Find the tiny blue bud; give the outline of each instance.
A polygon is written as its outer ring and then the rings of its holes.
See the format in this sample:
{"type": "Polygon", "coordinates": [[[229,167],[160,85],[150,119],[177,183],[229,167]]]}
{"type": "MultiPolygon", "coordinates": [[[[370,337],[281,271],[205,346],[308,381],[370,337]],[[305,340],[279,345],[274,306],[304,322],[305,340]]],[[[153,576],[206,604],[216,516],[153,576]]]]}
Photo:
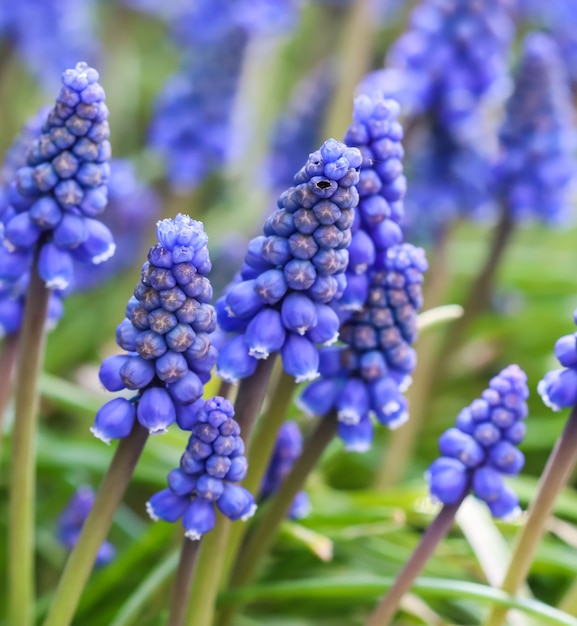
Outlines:
{"type": "Polygon", "coordinates": [[[126,437],[130,434],[136,417],[136,410],[133,403],[123,398],[116,398],[103,405],[96,414],[94,426],[90,429],[94,436],[109,444],[112,439],[118,439],[126,437]]]}
{"type": "Polygon", "coordinates": [[[165,389],[158,387],[152,387],[145,390],[141,395],[138,403],[137,412],[137,417],[141,425],[148,429],[150,434],[158,434],[166,432],[168,428],[176,419],[176,413],[174,404],[168,393],[165,389]]]}
{"type": "Polygon", "coordinates": [[[165,489],[154,494],[146,504],[146,509],[149,516],[155,521],[161,519],[167,522],[173,523],[183,516],[189,505],[189,498],[185,496],[180,496],[176,494],[170,489],[165,489]]]}
{"type": "Polygon", "coordinates": [[[202,536],[214,528],[216,522],[216,518],[213,503],[203,499],[204,498],[197,497],[189,504],[184,513],[182,519],[183,526],[185,530],[185,536],[192,540],[199,540],[202,536]]]}

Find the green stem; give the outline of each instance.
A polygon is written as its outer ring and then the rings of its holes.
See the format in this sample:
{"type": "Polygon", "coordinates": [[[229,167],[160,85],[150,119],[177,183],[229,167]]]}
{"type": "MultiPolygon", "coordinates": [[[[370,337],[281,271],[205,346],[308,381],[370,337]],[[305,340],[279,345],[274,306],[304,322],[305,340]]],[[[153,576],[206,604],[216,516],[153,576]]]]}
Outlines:
{"type": "Polygon", "coordinates": [[[101,483],[92,509],[84,525],[78,542],[69,557],[59,583],[44,626],[67,626],[71,623],[83,590],[92,570],[99,549],[108,534],[115,513],[123,497],[148,437],[148,431],[136,422],[129,436],[120,440],[110,465],[101,483]]]}
{"type": "MultiPolygon", "coordinates": [[[[190,597],[187,623],[191,626],[210,626],[213,620],[216,600],[222,575],[224,563],[224,557],[232,521],[218,513],[215,527],[204,537],[195,574],[190,597]]],[[[250,446],[251,435],[257,417],[264,401],[276,359],[276,354],[272,354],[268,359],[259,361],[255,373],[250,377],[241,381],[235,403],[235,418],[241,429],[241,434],[247,447],[250,446]]]]}
{"type": "Polygon", "coordinates": [[[327,115],[323,133],[325,138],[342,136],[349,124],[352,116],[352,107],[356,87],[370,66],[372,51],[372,45],[376,32],[374,19],[371,10],[371,0],[356,0],[351,6],[341,38],[341,47],[338,64],[339,71],[338,85],[332,99],[332,105],[327,115]]]}
{"type": "Polygon", "coordinates": [[[19,340],[19,334],[8,335],[4,341],[0,358],[0,465],[1,463],[3,432],[3,421],[12,390],[13,376],[17,355],[19,340]]]}
{"type": "MultiPolygon", "coordinates": [[[[527,577],[537,548],[546,529],[546,523],[553,511],[556,499],[562,489],[566,484],[577,459],[577,404],[572,410],[564,429],[553,450],[538,484],[537,493],[529,508],[526,523],[519,533],[517,537],[507,572],[501,586],[502,590],[510,594],[515,594],[527,577]]],[[[507,611],[502,607],[495,607],[485,622],[485,626],[499,626],[505,620],[507,611]]]]}
{"type": "MultiPolygon", "coordinates": [[[[231,578],[230,587],[236,587],[247,584],[254,576],[263,557],[268,551],[274,540],[280,525],[287,515],[295,496],[302,488],[307,478],[320,459],[324,451],[335,435],[338,425],[336,414],[332,413],[321,419],[316,429],[306,444],[303,452],[282,484],[279,490],[269,503],[261,518],[257,528],[253,529],[245,545],[238,555],[231,578]]],[[[219,626],[229,626],[242,605],[234,604],[226,608],[219,620],[219,626]]]]}
{"type": "Polygon", "coordinates": [[[35,471],[36,440],[39,400],[37,384],[44,357],[45,345],[45,324],[50,293],[40,278],[34,264],[26,298],[24,319],[21,332],[15,393],[15,414],[11,445],[8,556],[8,608],[9,624],[28,626],[34,621],[34,540],[36,476],[35,471]]]}
{"type": "Polygon", "coordinates": [[[183,626],[185,622],[188,598],[200,549],[201,541],[192,541],[185,537],[183,540],[178,567],[175,576],[172,589],[170,611],[167,626],[183,626]]]}
{"type": "Polygon", "coordinates": [[[381,600],[367,622],[366,626],[388,626],[393,618],[404,594],[409,591],[413,583],[424,567],[434,552],[437,546],[445,537],[452,527],[456,513],[466,495],[465,493],[456,503],[444,506],[437,516],[424,533],[418,545],[386,594],[381,600]]]}
{"type": "Polygon", "coordinates": [[[217,597],[222,570],[222,559],[227,543],[232,522],[217,511],[217,521],[215,527],[203,537],[203,544],[200,550],[198,564],[188,604],[189,606],[187,622],[188,626],[211,626],[214,619],[216,597],[217,597]]]}
{"type": "MultiPolygon", "coordinates": [[[[294,379],[282,371],[273,396],[267,409],[259,421],[259,426],[248,451],[249,465],[247,475],[242,485],[257,498],[259,493],[261,483],[271,458],[279,430],[284,420],[289,407],[295,387],[294,379]]],[[[224,560],[225,579],[228,577],[233,561],[246,529],[246,525],[237,524],[232,527],[224,560]]]]}

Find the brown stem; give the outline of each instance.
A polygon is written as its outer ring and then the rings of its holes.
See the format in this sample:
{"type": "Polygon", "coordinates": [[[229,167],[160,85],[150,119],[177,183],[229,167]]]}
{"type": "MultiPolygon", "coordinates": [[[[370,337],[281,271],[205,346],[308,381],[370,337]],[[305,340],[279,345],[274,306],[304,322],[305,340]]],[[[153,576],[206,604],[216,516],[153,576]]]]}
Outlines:
{"type": "Polygon", "coordinates": [[[417,547],[395,581],[368,620],[365,626],[388,626],[393,618],[404,594],[409,591],[414,581],[419,575],[439,544],[449,532],[453,524],[456,513],[466,494],[456,503],[444,506],[440,512],[424,533],[417,547]]]}
{"type": "Polygon", "coordinates": [[[173,583],[170,610],[167,626],[183,626],[185,623],[188,598],[198,557],[201,541],[192,541],[188,538],[184,537],[178,566],[173,583]]]}

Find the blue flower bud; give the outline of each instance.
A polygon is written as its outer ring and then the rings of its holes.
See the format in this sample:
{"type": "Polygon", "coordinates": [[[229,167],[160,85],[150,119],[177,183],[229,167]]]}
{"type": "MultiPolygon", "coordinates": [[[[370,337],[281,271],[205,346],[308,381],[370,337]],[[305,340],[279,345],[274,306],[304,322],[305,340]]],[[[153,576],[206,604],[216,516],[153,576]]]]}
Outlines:
{"type": "Polygon", "coordinates": [[[502,492],[499,497],[495,500],[487,502],[493,516],[497,518],[506,519],[512,519],[518,516],[520,512],[519,501],[517,495],[509,487],[505,485],[502,492]]]}
{"type": "Polygon", "coordinates": [[[458,501],[463,495],[468,486],[469,480],[466,467],[459,460],[443,457],[434,462],[428,470],[429,489],[432,497],[435,498],[444,504],[452,504],[458,501]]]}
{"type": "Polygon", "coordinates": [[[314,381],[306,387],[303,392],[295,401],[299,409],[311,417],[327,415],[331,409],[335,406],[337,396],[340,391],[340,386],[336,381],[329,379],[324,378],[314,381]]]}
{"type": "Polygon", "coordinates": [[[505,474],[517,475],[524,465],[524,455],[511,443],[507,441],[500,441],[490,449],[489,455],[492,465],[505,474]]]}
{"type": "Polygon", "coordinates": [[[338,434],[345,446],[345,450],[359,453],[363,453],[371,449],[374,431],[371,419],[365,414],[357,423],[350,423],[339,421],[338,430],[338,434]]]}
{"type": "Polygon", "coordinates": [[[229,469],[227,473],[224,478],[229,481],[234,482],[238,482],[242,481],[246,476],[248,467],[248,463],[245,456],[240,455],[235,457],[231,458],[231,464],[229,469]]]}
{"type": "Polygon", "coordinates": [[[213,528],[216,522],[216,518],[214,508],[212,503],[197,496],[187,507],[182,517],[182,523],[185,530],[185,536],[192,540],[198,540],[213,528]]]}
{"type": "Polygon", "coordinates": [[[281,314],[282,322],[287,330],[303,335],[310,327],[315,327],[318,321],[317,310],[314,303],[309,298],[302,294],[298,293],[291,293],[284,298],[281,309],[281,314]]]}
{"type": "Polygon", "coordinates": [[[249,323],[246,328],[244,339],[247,346],[249,355],[257,359],[266,359],[271,353],[279,351],[284,344],[286,337],[286,331],[280,314],[277,310],[263,307],[249,323]]]}
{"type": "Polygon", "coordinates": [[[439,450],[443,455],[455,458],[459,460],[468,467],[477,467],[482,463],[485,457],[485,453],[479,444],[470,436],[462,432],[455,428],[451,428],[444,432],[439,439],[439,450]]]}
{"type": "Polygon", "coordinates": [[[155,521],[159,519],[173,523],[185,514],[189,505],[189,498],[186,496],[182,496],[175,493],[170,489],[165,489],[154,494],[146,504],[146,510],[150,517],[155,521]]]}
{"type": "Polygon", "coordinates": [[[362,380],[355,378],[351,378],[345,382],[344,386],[339,393],[336,400],[337,414],[338,420],[345,424],[352,425],[358,424],[362,418],[368,416],[369,406],[369,394],[366,385],[362,380]]]}
{"type": "Polygon", "coordinates": [[[157,359],[156,358],[155,364],[156,374],[160,380],[170,384],[175,383],[186,375],[189,371],[187,362],[185,358],[181,353],[169,350],[157,359]]]}
{"type": "Polygon", "coordinates": [[[288,333],[285,343],[281,351],[282,358],[285,371],[290,375],[294,377],[296,382],[301,382],[315,379],[319,374],[318,370],[319,360],[318,352],[314,345],[306,338],[292,333],[288,333]]]}
{"type": "Polygon", "coordinates": [[[577,401],[577,369],[571,368],[569,369],[559,369],[548,372],[544,378],[539,383],[537,389],[544,403],[555,411],[573,406],[577,401]]]}
{"type": "Polygon", "coordinates": [[[224,490],[221,497],[217,500],[217,507],[225,516],[234,521],[240,519],[244,520],[250,518],[254,513],[256,509],[253,496],[243,487],[226,482],[224,484],[224,490]]]}
{"type": "Polygon", "coordinates": [[[66,212],[54,230],[53,236],[53,240],[56,245],[61,248],[70,249],[76,248],[88,238],[88,229],[85,218],[82,216],[66,212]]]}
{"type": "Polygon", "coordinates": [[[94,426],[90,429],[94,436],[109,444],[112,439],[117,439],[127,437],[130,433],[134,424],[136,414],[136,410],[133,403],[123,398],[116,398],[103,405],[96,414],[94,426]]]}
{"type": "Polygon", "coordinates": [[[156,373],[153,361],[147,361],[138,356],[134,356],[127,359],[121,366],[119,370],[119,374],[125,387],[133,390],[142,389],[152,382],[156,373]]]}
{"type": "Polygon", "coordinates": [[[226,304],[227,310],[231,315],[242,318],[251,318],[265,305],[255,288],[255,281],[243,281],[232,286],[226,295],[226,304]]]}
{"type": "Polygon", "coordinates": [[[101,383],[107,390],[112,392],[119,391],[125,388],[125,384],[120,374],[121,367],[127,362],[130,357],[123,355],[115,355],[106,358],[101,364],[99,371],[99,378],[101,383]]]}
{"type": "Polygon", "coordinates": [[[173,401],[165,389],[158,387],[153,387],[145,390],[141,395],[138,403],[137,412],[137,417],[141,425],[148,429],[150,434],[157,434],[166,432],[168,427],[176,421],[176,413],[173,401]]]}
{"type": "Polygon", "coordinates": [[[59,248],[54,243],[48,243],[42,246],[38,262],[38,270],[41,277],[45,282],[47,288],[52,289],[64,290],[68,287],[72,280],[74,272],[73,261],[69,253],[59,248]]]}
{"type": "Polygon", "coordinates": [[[472,485],[476,496],[488,503],[497,500],[502,494],[504,487],[503,479],[498,471],[490,467],[481,467],[473,472],[473,480],[472,485]]]}
{"type": "Polygon", "coordinates": [[[555,354],[561,365],[568,368],[577,366],[577,340],[575,334],[570,335],[566,335],[557,340],[554,349],[555,354]]]}
{"type": "Polygon", "coordinates": [[[249,355],[249,349],[245,341],[244,336],[240,335],[231,340],[224,346],[220,352],[217,363],[217,374],[223,381],[234,383],[253,374],[258,363],[257,359],[249,355]]]}
{"type": "Polygon", "coordinates": [[[197,479],[196,490],[199,497],[214,503],[223,495],[224,485],[223,481],[208,474],[203,474],[197,479]]]}
{"type": "Polygon", "coordinates": [[[181,468],[177,468],[168,473],[167,479],[170,490],[175,494],[181,496],[185,496],[196,489],[197,477],[188,473],[181,468]]]}
{"type": "Polygon", "coordinates": [[[40,237],[41,229],[31,220],[28,212],[15,215],[11,220],[5,222],[5,228],[4,232],[5,240],[5,245],[10,244],[14,247],[28,249],[33,247],[40,237]]]}

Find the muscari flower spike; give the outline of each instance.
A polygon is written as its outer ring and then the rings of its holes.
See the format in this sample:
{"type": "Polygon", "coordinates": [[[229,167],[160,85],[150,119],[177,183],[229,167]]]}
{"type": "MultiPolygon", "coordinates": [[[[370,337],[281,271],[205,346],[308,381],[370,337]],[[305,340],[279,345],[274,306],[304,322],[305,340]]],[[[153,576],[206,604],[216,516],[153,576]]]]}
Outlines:
{"type": "Polygon", "coordinates": [[[117,344],[127,353],[108,357],[102,362],[99,374],[102,383],[108,391],[133,390],[138,392],[134,399],[117,398],[110,401],[98,411],[92,433],[105,442],[128,436],[136,419],[152,434],[164,433],[175,420],[183,430],[189,430],[194,422],[195,412],[202,402],[203,385],[210,379],[210,372],[216,361],[216,349],[211,345],[210,335],[216,328],[216,314],[210,303],[213,294],[210,282],[206,275],[211,268],[207,245],[207,237],[203,224],[179,213],[174,219],[165,219],[158,222],[156,230],[158,243],[149,250],[147,262],[143,265],[141,279],[128,303],[126,317],[116,329],[117,344]]]}
{"type": "Polygon", "coordinates": [[[402,242],[403,234],[399,224],[403,216],[403,202],[406,186],[402,163],[403,149],[400,142],[404,133],[396,118],[399,112],[398,104],[377,94],[364,94],[355,99],[353,123],[345,135],[346,144],[360,148],[363,161],[358,187],[360,198],[349,254],[350,260],[347,272],[347,288],[338,304],[341,322],[340,337],[345,345],[321,350],[320,379],[308,386],[298,400],[302,410],[311,415],[325,415],[334,410],[339,421],[338,432],[348,450],[362,452],[370,448],[373,436],[373,416],[381,423],[391,428],[399,427],[408,417],[406,400],[402,394],[410,382],[410,376],[416,364],[416,354],[411,345],[417,337],[417,314],[422,305],[421,285],[427,265],[423,250],[402,242]]]}
{"type": "MultiPolygon", "coordinates": [[[[557,359],[562,367],[548,372],[538,385],[537,390],[546,405],[555,411],[571,407],[577,403],[577,333],[562,336],[556,343],[554,350],[557,359]]],[[[574,321],[577,325],[577,309],[574,314],[574,321]]]]}
{"type": "MultiPolygon", "coordinates": [[[[57,536],[60,543],[69,550],[73,549],[78,541],[83,526],[94,504],[96,497],[92,488],[88,486],[81,486],[76,491],[59,517],[57,529],[57,536]]],[[[100,547],[97,554],[95,564],[97,567],[105,565],[112,561],[115,557],[116,552],[114,547],[109,541],[105,541],[100,547]]]]}
{"type": "Polygon", "coordinates": [[[244,488],[236,484],[245,478],[247,470],[247,461],[244,455],[244,444],[240,434],[240,427],[234,419],[234,408],[228,400],[218,396],[203,402],[197,413],[187,447],[181,458],[180,467],[171,471],[167,477],[169,487],[153,495],[147,503],[147,512],[154,521],[161,520],[173,523],[181,518],[186,537],[192,540],[198,540],[213,528],[216,522],[215,505],[228,519],[244,521],[252,516],[256,509],[253,496],[244,488]]]}
{"type": "Polygon", "coordinates": [[[13,280],[26,272],[38,247],[38,270],[48,289],[65,289],[72,281],[74,261],[97,264],[107,260],[114,253],[115,247],[110,230],[95,218],[106,208],[110,153],[108,111],[104,102],[105,92],[98,82],[98,72],[84,63],[78,63],[74,69],[66,70],[62,76],[63,85],[55,105],[45,121],[40,135],[33,143],[26,156],[26,165],[18,170],[9,191],[9,206],[3,214],[3,245],[0,251],[0,279],[13,280]]]}
{"type": "MultiPolygon", "coordinates": [[[[49,111],[48,107],[43,107],[27,122],[6,152],[0,171],[0,227],[3,228],[4,213],[11,215],[9,196],[10,185],[14,179],[17,171],[26,164],[26,155],[33,142],[40,136],[42,127],[49,111]]],[[[29,282],[29,271],[22,274],[13,273],[9,279],[0,279],[0,337],[19,333],[23,321],[25,300],[29,282]]],[[[48,330],[53,329],[57,324],[63,313],[62,292],[52,290],[50,294],[46,326],[48,330]]]]}
{"type": "Polygon", "coordinates": [[[542,33],[531,33],[525,40],[521,59],[516,78],[514,91],[507,105],[506,118],[500,132],[500,141],[502,154],[495,171],[497,190],[515,221],[523,221],[533,217],[551,224],[565,224],[571,209],[569,198],[570,184],[576,172],[574,153],[575,143],[575,130],[571,93],[559,51],[554,40],[542,33]]]}
{"type": "Polygon", "coordinates": [[[427,265],[423,250],[406,243],[393,246],[387,251],[384,269],[371,271],[371,281],[365,307],[349,316],[340,328],[341,340],[347,345],[322,349],[319,369],[322,377],[308,386],[297,401],[299,405],[308,415],[325,415],[334,410],[339,421],[338,432],[348,451],[365,452],[371,447],[373,435],[372,416],[380,423],[392,429],[399,427],[408,419],[407,402],[403,394],[411,381],[410,376],[416,364],[416,354],[411,345],[417,338],[417,314],[422,304],[421,284],[427,265]]]}
{"type": "Polygon", "coordinates": [[[264,235],[251,240],[238,280],[216,304],[219,323],[224,331],[239,333],[221,349],[216,371],[223,380],[235,382],[254,373],[258,360],[268,358],[271,353],[280,352],[285,371],[299,382],[318,377],[319,356],[316,344],[330,344],[336,340],[340,321],[331,304],[341,296],[345,286],[345,271],[349,258],[347,248],[350,242],[354,211],[358,201],[357,185],[359,178],[358,169],[362,161],[360,152],[331,138],[317,151],[310,155],[306,165],[295,175],[295,185],[280,195],[277,210],[269,216],[264,227],[264,235]]]}
{"type": "Polygon", "coordinates": [[[502,371],[490,381],[489,388],[482,393],[481,398],[475,400],[458,415],[455,427],[449,429],[439,438],[439,449],[442,456],[432,463],[427,473],[431,496],[444,504],[456,504],[470,489],[480,499],[486,502],[493,516],[497,518],[508,518],[518,515],[519,503],[516,494],[504,483],[503,476],[518,475],[524,464],[524,456],[517,448],[524,438],[526,430],[525,419],[528,413],[526,401],[529,395],[526,374],[516,365],[511,365],[502,371]]]}
{"type": "MultiPolygon", "coordinates": [[[[279,429],[274,450],[261,486],[260,497],[263,501],[269,498],[276,493],[302,452],[303,440],[301,432],[296,422],[287,420],[279,429]]],[[[296,520],[307,516],[310,511],[310,501],[305,491],[299,491],[295,497],[288,514],[289,518],[296,520]]]]}

